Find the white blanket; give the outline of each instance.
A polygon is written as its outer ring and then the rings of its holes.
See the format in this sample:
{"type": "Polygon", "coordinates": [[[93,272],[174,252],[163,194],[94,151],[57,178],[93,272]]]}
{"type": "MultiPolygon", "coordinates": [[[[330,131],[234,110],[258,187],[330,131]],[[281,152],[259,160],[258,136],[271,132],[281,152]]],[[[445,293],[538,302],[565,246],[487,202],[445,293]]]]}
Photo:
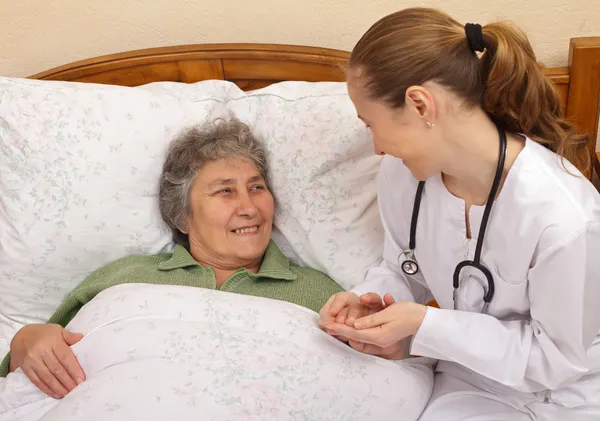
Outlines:
{"type": "Polygon", "coordinates": [[[170,420],[218,421],[233,420],[323,421],[344,420],[417,420],[431,393],[433,381],[431,361],[420,358],[393,362],[359,353],[321,331],[317,326],[317,316],[314,312],[289,303],[255,297],[188,287],[126,284],[106,289],[83,308],[68,326],[68,330],[84,333],[84,338],[72,347],[88,378],[61,401],[39,392],[19,369],[0,381],[0,421],[131,420],[159,421],[170,420]]]}

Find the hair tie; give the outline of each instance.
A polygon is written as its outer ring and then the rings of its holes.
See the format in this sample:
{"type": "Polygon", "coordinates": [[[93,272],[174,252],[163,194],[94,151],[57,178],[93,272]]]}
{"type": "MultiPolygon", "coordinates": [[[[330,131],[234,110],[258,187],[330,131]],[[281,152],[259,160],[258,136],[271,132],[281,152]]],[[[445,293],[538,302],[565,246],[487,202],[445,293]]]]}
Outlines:
{"type": "Polygon", "coordinates": [[[465,26],[465,30],[467,41],[471,49],[474,51],[484,52],[485,48],[483,37],[482,28],[480,24],[467,23],[465,26]]]}

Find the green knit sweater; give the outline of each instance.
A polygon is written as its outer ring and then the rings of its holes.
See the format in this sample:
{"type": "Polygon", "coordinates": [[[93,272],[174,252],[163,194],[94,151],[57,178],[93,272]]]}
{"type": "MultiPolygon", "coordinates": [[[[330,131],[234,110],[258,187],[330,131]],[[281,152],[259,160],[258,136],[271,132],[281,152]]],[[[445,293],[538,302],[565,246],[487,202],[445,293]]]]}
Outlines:
{"type": "MultiPolygon", "coordinates": [[[[132,256],[117,260],[95,271],[73,290],[47,322],[66,326],[83,306],[103,290],[116,285],[130,283],[174,285],[216,289],[216,280],[213,268],[201,266],[183,246],[177,246],[172,253],[147,256],[132,256]]],[[[272,240],[268,245],[259,273],[255,274],[243,268],[232,274],[219,289],[223,291],[256,296],[291,302],[318,312],[330,296],[342,290],[340,286],[324,273],[313,269],[298,266],[289,261],[272,240]]],[[[9,371],[10,352],[0,364],[0,377],[6,377],[9,371]]]]}

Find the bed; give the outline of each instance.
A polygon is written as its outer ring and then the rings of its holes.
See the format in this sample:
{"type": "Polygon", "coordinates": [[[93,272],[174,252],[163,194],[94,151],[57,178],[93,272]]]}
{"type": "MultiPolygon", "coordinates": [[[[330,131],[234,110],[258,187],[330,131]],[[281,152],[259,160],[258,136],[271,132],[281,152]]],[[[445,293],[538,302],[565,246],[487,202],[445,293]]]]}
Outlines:
{"type": "MultiPolygon", "coordinates": [[[[0,352],[7,349],[9,340],[24,323],[44,323],[72,288],[101,265],[134,253],[153,254],[172,250],[170,234],[158,221],[155,187],[168,143],[178,129],[192,122],[234,112],[266,140],[277,167],[272,182],[280,210],[276,212],[277,243],[291,259],[326,272],[348,289],[382,256],[383,234],[376,203],[376,176],[381,157],[374,156],[369,132],[358,120],[342,84],[348,52],[316,47],[264,44],[216,44],[156,48],[121,53],[70,63],[20,80],[0,79],[0,151],[0,198],[0,352]]],[[[89,379],[59,402],[38,391],[19,370],[0,382],[0,420],[131,419],[163,420],[167,418],[219,420],[363,420],[386,419],[390,413],[401,414],[404,420],[416,420],[429,398],[432,386],[431,360],[416,357],[397,363],[359,354],[318,329],[315,313],[288,303],[205,290],[125,284],[104,290],[75,317],[68,328],[86,335],[73,347],[89,379]],[[145,332],[146,346],[136,339],[140,331],[145,332]]],[[[600,37],[571,39],[569,67],[546,69],[560,93],[567,116],[589,137],[589,152],[595,159],[600,89],[600,37]]]]}
{"type": "MultiPolygon", "coordinates": [[[[97,269],[124,256],[168,253],[173,250],[172,237],[158,213],[157,186],[168,144],[184,127],[235,115],[265,142],[271,161],[270,187],[277,199],[272,237],[283,252],[300,264],[325,271],[346,289],[359,282],[367,268],[381,261],[383,236],[376,200],[376,177],[381,157],[373,154],[369,130],[360,122],[340,80],[344,54],[301,48],[294,54],[283,47],[252,47],[229,52],[234,67],[225,66],[228,76],[238,67],[237,84],[224,79],[221,50],[204,52],[206,60],[172,61],[203,53],[172,53],[142,67],[130,66],[141,58],[109,59],[107,72],[83,83],[71,72],[71,81],[0,77],[0,354],[6,353],[13,335],[25,324],[45,323],[72,290],[97,269]],[[129,83],[117,78],[130,72],[129,83]],[[302,79],[332,81],[314,83],[302,79]]],[[[359,353],[319,329],[317,312],[287,302],[200,288],[130,283],[106,289],[83,307],[65,328],[85,334],[73,348],[88,378],[64,399],[56,400],[37,390],[20,369],[0,380],[0,421],[172,419],[188,420],[377,420],[396,412],[408,421],[417,419],[431,393],[433,374],[427,358],[393,362],[359,353]]]]}
{"type": "MultiPolygon", "coordinates": [[[[315,47],[271,44],[200,44],[146,49],[119,53],[71,63],[30,76],[37,79],[74,81],[134,86],[160,81],[174,81],[190,83],[210,79],[220,79],[232,81],[244,90],[257,89],[276,82],[293,80],[316,81],[343,81],[345,77],[344,68],[349,52],[315,47]]],[[[593,161],[596,172],[600,172],[600,166],[596,152],[600,106],[600,37],[583,37],[570,39],[568,67],[547,68],[546,72],[556,85],[567,117],[579,127],[580,132],[589,135],[588,149],[593,161]]]]}

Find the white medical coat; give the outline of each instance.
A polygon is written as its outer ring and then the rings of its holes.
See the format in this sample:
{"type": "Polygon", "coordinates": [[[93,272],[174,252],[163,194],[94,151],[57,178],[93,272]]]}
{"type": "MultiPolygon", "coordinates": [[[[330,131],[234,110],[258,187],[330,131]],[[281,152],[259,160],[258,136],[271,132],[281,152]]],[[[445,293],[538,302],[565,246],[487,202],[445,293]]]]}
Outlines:
{"type": "MultiPolygon", "coordinates": [[[[424,304],[434,298],[441,308],[429,308],[419,330],[412,340],[411,354],[439,359],[438,371],[445,371],[508,397],[525,393],[566,406],[600,402],[600,207],[600,196],[592,184],[566,161],[566,167],[574,176],[565,171],[557,156],[529,138],[511,168],[491,213],[484,241],[481,262],[493,273],[495,293],[487,314],[454,310],[452,278],[456,266],[461,260],[473,258],[484,206],[471,206],[469,217],[472,240],[466,238],[464,201],[452,195],[446,188],[439,174],[428,179],[423,194],[417,226],[415,255],[421,271],[413,276],[405,275],[400,268],[401,253],[408,248],[412,211],[417,183],[400,159],[388,156],[383,159],[378,184],[378,200],[385,233],[384,259],[380,265],[369,270],[363,283],[352,290],[359,294],[368,292],[391,293],[396,300],[413,300],[424,304]]],[[[459,297],[462,307],[475,309],[482,306],[483,289],[478,282],[462,282],[459,297]]]]}

